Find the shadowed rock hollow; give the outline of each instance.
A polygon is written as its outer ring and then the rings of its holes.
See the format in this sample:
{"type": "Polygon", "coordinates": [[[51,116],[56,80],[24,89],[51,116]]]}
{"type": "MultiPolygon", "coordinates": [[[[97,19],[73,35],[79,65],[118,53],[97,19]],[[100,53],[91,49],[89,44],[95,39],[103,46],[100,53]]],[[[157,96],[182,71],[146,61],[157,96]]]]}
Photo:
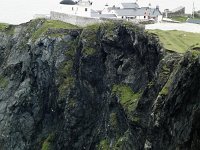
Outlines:
{"type": "Polygon", "coordinates": [[[0,30],[0,149],[5,150],[66,150],[96,150],[132,150],[151,149],[156,150],[181,149],[197,149],[200,145],[199,121],[200,115],[200,53],[198,48],[188,51],[184,56],[174,53],[165,52],[154,35],[148,34],[140,27],[126,23],[110,22],[81,28],[57,21],[50,21],[39,19],[17,26],[8,26],[0,30]]]}

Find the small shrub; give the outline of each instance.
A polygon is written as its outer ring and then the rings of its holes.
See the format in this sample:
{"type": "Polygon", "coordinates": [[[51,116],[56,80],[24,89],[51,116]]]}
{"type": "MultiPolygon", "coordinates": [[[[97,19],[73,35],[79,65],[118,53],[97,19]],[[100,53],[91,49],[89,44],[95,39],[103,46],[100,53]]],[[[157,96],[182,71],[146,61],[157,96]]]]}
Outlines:
{"type": "Polygon", "coordinates": [[[98,150],[109,150],[110,149],[109,146],[109,141],[107,139],[103,139],[105,140],[100,141],[99,145],[97,147],[98,150]]]}
{"type": "Polygon", "coordinates": [[[5,89],[8,85],[9,82],[8,81],[4,76],[0,75],[0,88],[5,89]]]}
{"type": "Polygon", "coordinates": [[[4,31],[10,26],[8,24],[4,23],[0,23],[0,31],[4,31]]]}
{"type": "Polygon", "coordinates": [[[52,146],[52,143],[55,137],[55,136],[52,132],[52,135],[51,133],[43,143],[42,145],[42,149],[40,150],[53,150],[51,144],[52,146]]]}
{"type": "Polygon", "coordinates": [[[172,82],[171,75],[168,80],[160,92],[159,95],[163,95],[164,96],[168,95],[169,91],[169,88],[172,82]]]}
{"type": "Polygon", "coordinates": [[[89,47],[88,48],[84,48],[83,51],[84,54],[87,55],[92,55],[97,51],[93,48],[89,47]]]}
{"type": "Polygon", "coordinates": [[[117,118],[117,114],[113,112],[113,113],[110,114],[109,122],[112,128],[115,129],[117,128],[118,122],[117,118]]]}
{"type": "Polygon", "coordinates": [[[76,105],[76,100],[71,98],[70,100],[69,98],[68,104],[69,108],[74,108],[76,105]]]}
{"type": "Polygon", "coordinates": [[[127,130],[124,134],[124,135],[118,138],[115,144],[113,149],[116,150],[123,150],[127,149],[128,146],[129,148],[129,141],[128,143],[129,137],[131,134],[130,130],[127,130]]]}

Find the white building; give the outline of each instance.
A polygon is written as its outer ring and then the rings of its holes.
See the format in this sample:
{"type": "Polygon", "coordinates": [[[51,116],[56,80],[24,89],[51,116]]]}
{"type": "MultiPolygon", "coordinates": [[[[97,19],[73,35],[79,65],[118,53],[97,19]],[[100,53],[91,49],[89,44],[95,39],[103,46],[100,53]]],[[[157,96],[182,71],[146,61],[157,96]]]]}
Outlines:
{"type": "Polygon", "coordinates": [[[162,14],[159,9],[159,7],[154,8],[146,7],[141,7],[141,9],[137,3],[122,3],[121,2],[120,7],[114,7],[116,6],[111,7],[107,7],[106,9],[102,11],[103,15],[105,13],[115,14],[116,16],[116,18],[123,19],[129,19],[127,20],[133,19],[137,19],[142,21],[143,20],[153,20],[157,22],[163,21],[162,20],[162,14]]]}
{"type": "Polygon", "coordinates": [[[74,15],[86,17],[92,17],[98,15],[99,13],[93,9],[92,8],[92,3],[91,1],[87,1],[81,0],[77,2],[76,2],[69,0],[64,0],[59,3],[62,4],[61,8],[61,12],[64,13],[72,15],[74,15]]]}
{"type": "Polygon", "coordinates": [[[112,14],[116,16],[116,18],[121,19],[125,19],[130,20],[130,19],[147,20],[153,20],[157,22],[163,21],[162,20],[162,15],[159,9],[159,7],[154,8],[146,7],[141,7],[141,9],[137,3],[121,3],[119,7],[113,6],[114,7],[109,7],[107,4],[106,6],[102,12],[102,14],[112,14]]]}
{"type": "Polygon", "coordinates": [[[85,17],[90,18],[101,18],[120,19],[126,19],[128,20],[135,19],[143,21],[153,20],[156,22],[160,22],[162,19],[162,15],[158,7],[154,8],[146,7],[141,7],[141,9],[137,3],[121,3],[118,7],[114,6],[110,7],[106,4],[104,9],[100,11],[94,10],[92,7],[92,2],[89,0],[80,0],[77,2],[75,2],[71,0],[63,0],[63,1],[59,3],[62,4],[60,13],[62,13],[70,15],[85,17]]]}

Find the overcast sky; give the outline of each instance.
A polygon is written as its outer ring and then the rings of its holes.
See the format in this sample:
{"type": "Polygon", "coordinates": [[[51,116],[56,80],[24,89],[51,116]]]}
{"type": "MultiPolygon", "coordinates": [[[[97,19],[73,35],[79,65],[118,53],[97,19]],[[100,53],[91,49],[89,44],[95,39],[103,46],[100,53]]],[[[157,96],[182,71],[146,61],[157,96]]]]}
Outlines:
{"type": "MultiPolygon", "coordinates": [[[[5,22],[15,24],[17,24],[28,21],[28,20],[32,19],[33,15],[36,14],[49,14],[50,11],[53,10],[59,9],[59,2],[62,0],[0,0],[0,22],[5,22]]],[[[192,11],[193,1],[197,10],[200,10],[200,0],[142,0],[138,0],[139,5],[142,6],[147,6],[150,2],[152,6],[154,6],[159,5],[162,12],[164,8],[167,8],[172,9],[181,5],[186,7],[186,11],[187,13],[191,13],[192,11]]],[[[93,3],[96,8],[101,8],[106,3],[110,4],[111,5],[116,4],[120,2],[131,2],[129,1],[135,2],[135,0],[91,0],[95,3],[93,3]]]]}

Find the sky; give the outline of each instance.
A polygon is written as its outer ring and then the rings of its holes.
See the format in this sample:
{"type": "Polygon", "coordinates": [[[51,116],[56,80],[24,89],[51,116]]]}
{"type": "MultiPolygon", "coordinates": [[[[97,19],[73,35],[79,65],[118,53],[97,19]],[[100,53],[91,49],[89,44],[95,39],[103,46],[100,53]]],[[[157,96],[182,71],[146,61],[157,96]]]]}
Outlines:
{"type": "MultiPolygon", "coordinates": [[[[0,0],[0,22],[10,23],[13,24],[17,24],[21,23],[26,22],[33,18],[34,14],[49,14],[50,11],[59,9],[60,7],[59,2],[62,0],[0,0]]],[[[149,3],[151,3],[152,7],[156,7],[156,5],[159,5],[161,11],[162,11],[167,8],[171,9],[175,8],[179,6],[184,6],[186,7],[186,11],[187,13],[191,13],[192,12],[193,2],[194,2],[196,10],[200,10],[200,0],[138,0],[138,4],[142,7],[143,6],[148,6],[149,3]]],[[[90,0],[93,1],[94,8],[98,9],[103,8],[103,6],[107,3],[111,6],[115,4],[116,5],[120,3],[121,2],[134,2],[137,0],[90,0]]]]}

